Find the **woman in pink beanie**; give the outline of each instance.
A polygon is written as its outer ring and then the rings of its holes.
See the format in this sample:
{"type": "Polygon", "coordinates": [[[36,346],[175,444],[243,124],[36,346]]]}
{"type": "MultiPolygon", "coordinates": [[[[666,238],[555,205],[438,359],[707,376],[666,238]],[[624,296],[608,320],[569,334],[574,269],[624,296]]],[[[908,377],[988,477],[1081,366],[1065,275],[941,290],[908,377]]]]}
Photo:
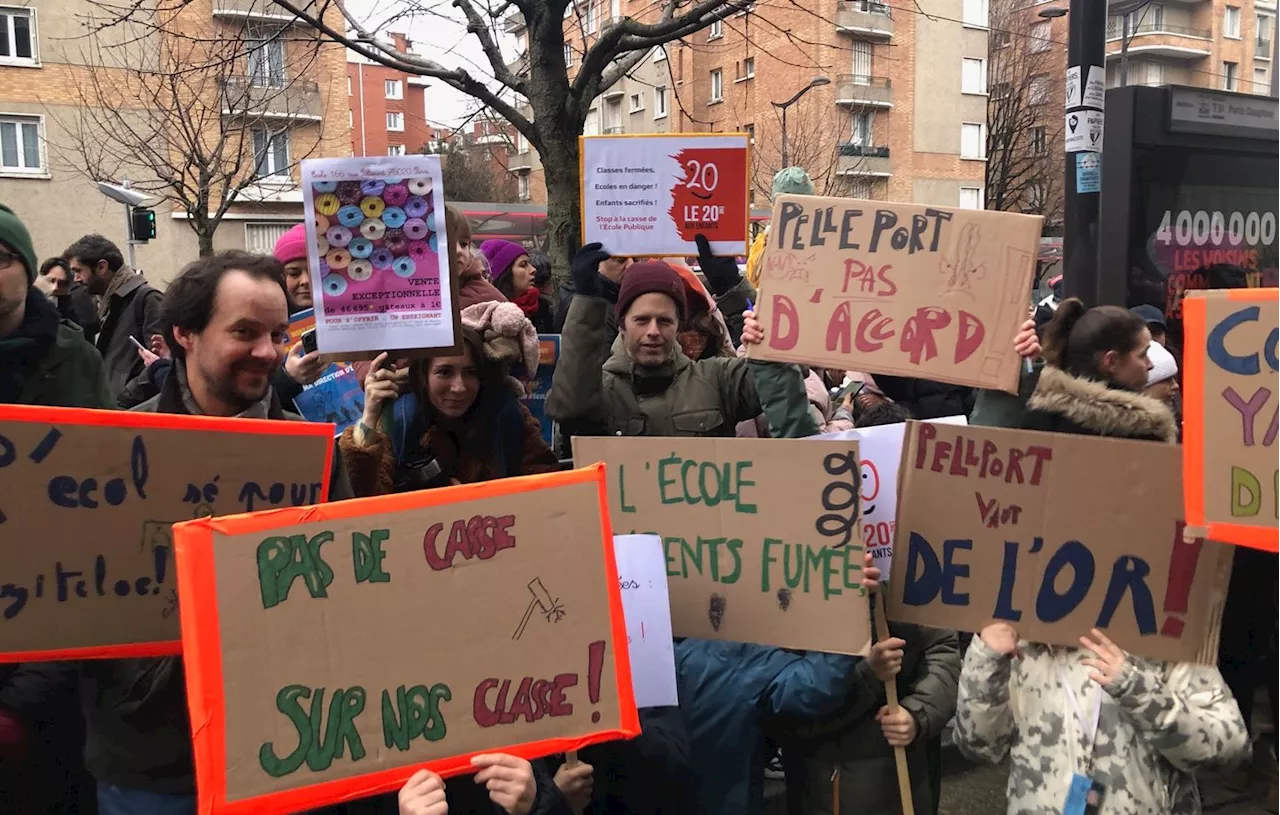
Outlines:
{"type": "Polygon", "coordinates": [[[284,265],[291,313],[313,307],[308,259],[305,223],[295,225],[283,234],[276,242],[273,255],[284,265]]]}
{"type": "Polygon", "coordinates": [[[534,284],[536,270],[530,262],[528,250],[514,242],[498,239],[486,240],[479,249],[488,261],[495,287],[510,301],[521,308],[538,333],[551,333],[553,329],[553,308],[550,297],[542,294],[534,284]]]}

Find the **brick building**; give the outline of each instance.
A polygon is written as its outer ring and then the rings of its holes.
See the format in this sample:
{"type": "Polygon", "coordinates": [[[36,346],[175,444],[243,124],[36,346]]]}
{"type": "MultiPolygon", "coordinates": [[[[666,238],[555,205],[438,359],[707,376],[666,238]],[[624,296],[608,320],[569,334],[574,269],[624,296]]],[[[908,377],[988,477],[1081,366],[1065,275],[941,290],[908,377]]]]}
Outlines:
{"type": "MultiPolygon", "coordinates": [[[[425,106],[425,89],[428,84],[423,78],[405,73],[367,59],[348,49],[346,71],[348,110],[352,156],[381,156],[420,153],[442,139],[442,129],[427,121],[425,106]]],[[[410,53],[411,43],[404,34],[390,33],[390,43],[398,53],[410,53]]]]}
{"type": "MultiPolygon", "coordinates": [[[[340,46],[316,45],[311,31],[298,27],[266,0],[193,0],[172,21],[173,29],[138,32],[119,25],[88,38],[86,21],[103,10],[87,0],[0,7],[0,22],[9,34],[0,43],[0,200],[14,207],[28,225],[41,258],[57,254],[85,232],[101,232],[126,249],[125,207],[102,196],[86,174],[86,163],[77,146],[87,138],[118,149],[109,133],[84,132],[94,84],[121,94],[121,108],[154,127],[156,122],[177,117],[165,108],[143,106],[146,100],[125,95],[134,82],[122,66],[154,65],[155,54],[183,53],[195,37],[208,33],[219,41],[243,44],[244,51],[215,74],[204,70],[186,79],[191,90],[186,118],[216,135],[219,118],[232,123],[231,132],[244,138],[242,172],[254,178],[225,215],[214,236],[214,249],[241,248],[268,252],[281,231],[302,218],[301,194],[297,186],[297,159],[306,156],[345,155],[348,137],[341,111],[343,58],[340,46]]],[[[180,205],[157,203],[157,239],[135,247],[137,263],[160,286],[197,255],[197,240],[180,205]]],[[[147,181],[137,160],[120,164],[111,181],[128,172],[135,185],[147,181]]]]}

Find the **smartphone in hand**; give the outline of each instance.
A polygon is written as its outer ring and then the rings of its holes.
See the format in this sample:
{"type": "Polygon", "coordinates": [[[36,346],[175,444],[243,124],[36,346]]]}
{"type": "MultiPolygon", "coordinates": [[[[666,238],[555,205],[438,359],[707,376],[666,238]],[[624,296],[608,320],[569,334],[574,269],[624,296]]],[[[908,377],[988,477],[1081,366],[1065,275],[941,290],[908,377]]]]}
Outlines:
{"type": "Polygon", "coordinates": [[[301,340],[303,348],[304,354],[308,354],[318,350],[317,338],[315,329],[310,329],[302,334],[301,340]]]}

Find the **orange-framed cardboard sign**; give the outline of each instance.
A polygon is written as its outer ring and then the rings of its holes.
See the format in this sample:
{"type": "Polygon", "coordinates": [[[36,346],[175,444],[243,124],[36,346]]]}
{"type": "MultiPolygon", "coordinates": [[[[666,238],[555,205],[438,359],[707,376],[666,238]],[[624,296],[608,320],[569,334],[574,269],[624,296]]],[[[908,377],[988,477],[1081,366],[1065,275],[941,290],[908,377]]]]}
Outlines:
{"type": "Polygon", "coordinates": [[[176,573],[173,567],[171,524],[196,517],[323,502],[328,494],[333,445],[331,424],[29,406],[0,406],[0,613],[0,663],[173,655],[181,652],[176,573]]]}
{"type": "Polygon", "coordinates": [[[1013,349],[1013,337],[1026,318],[1043,218],[1014,213],[827,197],[786,195],[776,198],[761,266],[757,314],[766,335],[763,343],[748,346],[749,358],[922,378],[1016,393],[1022,361],[1013,349]]]}
{"type": "Polygon", "coordinates": [[[1183,301],[1184,337],[1184,440],[1183,447],[1185,508],[1189,532],[1221,541],[1276,552],[1280,547],[1278,540],[1277,450],[1276,445],[1278,408],[1277,339],[1280,335],[1280,290],[1273,288],[1189,291],[1183,301]]]}
{"type": "Polygon", "coordinates": [[[499,751],[531,758],[639,734],[602,466],[580,470],[327,504],[323,506],[190,521],[174,527],[188,698],[193,725],[199,811],[212,815],[292,812],[395,790],[422,766],[448,777],[468,772],[472,755],[499,751]]]}
{"type": "Polygon", "coordinates": [[[1162,443],[1008,429],[908,422],[899,475],[898,509],[888,605],[890,620],[977,633],[990,622],[1008,622],[1024,640],[1072,647],[1095,626],[1129,653],[1162,660],[1214,663],[1233,552],[1232,547],[1201,539],[1187,542],[1176,496],[1181,492],[1178,448],[1162,443]]]}

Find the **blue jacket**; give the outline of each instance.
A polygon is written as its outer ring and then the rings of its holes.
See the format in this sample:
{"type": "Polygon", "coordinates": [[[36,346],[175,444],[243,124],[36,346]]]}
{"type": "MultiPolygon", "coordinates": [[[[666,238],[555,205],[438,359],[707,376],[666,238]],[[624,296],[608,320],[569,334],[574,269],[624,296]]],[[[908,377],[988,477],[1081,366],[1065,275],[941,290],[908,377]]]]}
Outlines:
{"type": "Polygon", "coordinates": [[[689,638],[676,643],[676,661],[682,711],[689,731],[694,765],[700,768],[698,813],[705,814],[757,815],[763,811],[763,772],[766,759],[762,716],[820,717],[839,709],[856,677],[854,657],[816,652],[800,653],[767,646],[689,638]]]}

